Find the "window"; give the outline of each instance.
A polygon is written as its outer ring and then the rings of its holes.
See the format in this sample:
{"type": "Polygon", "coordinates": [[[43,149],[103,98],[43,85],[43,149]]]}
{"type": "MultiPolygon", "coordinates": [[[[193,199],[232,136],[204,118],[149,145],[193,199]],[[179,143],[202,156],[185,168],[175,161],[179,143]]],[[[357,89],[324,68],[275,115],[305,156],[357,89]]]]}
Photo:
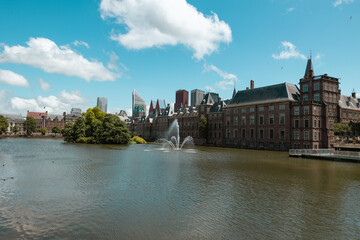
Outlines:
{"type": "Polygon", "coordinates": [[[299,107],[295,107],[294,110],[294,115],[299,115],[300,114],[299,107]]]}
{"type": "Polygon", "coordinates": [[[259,107],[259,111],[262,112],[260,111],[264,111],[264,107],[259,107]]]}
{"type": "Polygon", "coordinates": [[[269,111],[273,111],[274,110],[274,106],[269,106],[269,111]]]}
{"type": "Polygon", "coordinates": [[[308,95],[304,95],[303,98],[304,101],[307,101],[308,99],[308,95]]]}
{"type": "Polygon", "coordinates": [[[279,119],[280,117],[280,124],[285,124],[285,114],[280,114],[279,119]]]}
{"type": "Polygon", "coordinates": [[[285,109],[285,105],[280,105],[279,108],[280,110],[284,110],[285,109]]]}
{"type": "Polygon", "coordinates": [[[304,109],[304,113],[305,115],[309,115],[310,111],[309,110],[309,106],[305,106],[304,109]]]}
{"type": "Polygon", "coordinates": [[[314,83],[314,91],[320,90],[319,89],[319,83],[314,83]]]}
{"type": "Polygon", "coordinates": [[[238,109],[235,109],[234,112],[234,114],[238,114],[238,109]]]}
{"type": "Polygon", "coordinates": [[[303,87],[303,92],[308,92],[308,84],[304,84],[303,87]]]}
{"type": "Polygon", "coordinates": [[[259,117],[259,124],[262,125],[264,124],[264,116],[262,115],[260,116],[259,117]]]}
{"type": "Polygon", "coordinates": [[[246,108],[243,108],[242,111],[242,113],[246,113],[246,108]]]}
{"type": "Polygon", "coordinates": [[[280,139],[285,139],[285,129],[280,129],[280,139]]]}
{"type": "Polygon", "coordinates": [[[272,125],[274,124],[274,115],[272,114],[270,115],[269,116],[269,124],[272,125]]]}
{"type": "Polygon", "coordinates": [[[294,132],[294,140],[300,140],[300,135],[298,131],[294,132]]]}
{"type": "Polygon", "coordinates": [[[307,132],[304,132],[304,140],[309,140],[309,132],[305,131],[307,132]]]}
{"type": "Polygon", "coordinates": [[[251,132],[251,138],[252,138],[256,137],[254,135],[255,132],[254,129],[251,129],[250,134],[251,132]]]}
{"type": "Polygon", "coordinates": [[[299,125],[299,120],[297,119],[294,121],[295,123],[294,127],[297,128],[301,127],[299,125]]]}
{"type": "Polygon", "coordinates": [[[230,110],[228,110],[227,109],[226,114],[230,114],[230,110]]]}
{"type": "Polygon", "coordinates": [[[242,138],[246,138],[246,130],[244,129],[242,129],[242,138]]]}
{"type": "Polygon", "coordinates": [[[255,117],[254,116],[250,116],[250,125],[254,125],[255,123],[255,117]]]}
{"type": "Polygon", "coordinates": [[[320,101],[320,94],[318,93],[317,92],[314,96],[314,100],[316,101],[320,101]]]}
{"type": "Polygon", "coordinates": [[[237,126],[238,124],[238,117],[236,117],[238,116],[234,117],[234,125],[237,126]]]}
{"type": "Polygon", "coordinates": [[[238,130],[236,129],[234,129],[234,138],[236,139],[238,136],[238,130]]]}
{"type": "Polygon", "coordinates": [[[230,137],[230,130],[228,128],[226,131],[226,138],[229,139],[230,137]]]}
{"type": "Polygon", "coordinates": [[[314,135],[314,140],[317,141],[317,133],[315,131],[313,135],[314,135]]]}
{"type": "Polygon", "coordinates": [[[262,139],[264,138],[264,131],[265,130],[261,129],[259,131],[259,138],[262,139]]]}
{"type": "Polygon", "coordinates": [[[203,112],[205,110],[203,105],[202,107],[201,105],[201,111],[203,112]]]}
{"type": "Polygon", "coordinates": [[[242,116],[242,122],[241,123],[243,126],[246,125],[246,117],[244,116],[242,116]]]}
{"type": "Polygon", "coordinates": [[[320,123],[321,123],[319,119],[318,121],[318,126],[320,129],[321,125],[320,123]]]}
{"type": "Polygon", "coordinates": [[[254,112],[254,108],[250,108],[250,112],[254,112]]]}
{"type": "Polygon", "coordinates": [[[304,121],[304,126],[305,128],[309,128],[309,121],[310,120],[306,119],[304,121]]]}
{"type": "Polygon", "coordinates": [[[269,138],[272,139],[274,138],[274,129],[270,129],[269,132],[269,138]]]}
{"type": "Polygon", "coordinates": [[[314,122],[314,126],[312,127],[316,128],[317,127],[316,124],[317,126],[317,121],[315,119],[314,122]]]}

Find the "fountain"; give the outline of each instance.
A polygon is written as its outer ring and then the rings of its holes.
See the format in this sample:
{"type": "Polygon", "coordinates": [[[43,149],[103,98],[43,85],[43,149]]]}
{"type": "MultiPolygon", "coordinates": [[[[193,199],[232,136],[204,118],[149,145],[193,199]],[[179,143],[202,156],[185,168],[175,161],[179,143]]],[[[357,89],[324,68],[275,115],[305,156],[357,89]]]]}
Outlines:
{"type": "Polygon", "coordinates": [[[175,151],[180,151],[183,147],[185,143],[193,143],[193,139],[191,136],[187,136],[181,144],[180,143],[179,125],[177,120],[176,118],[170,126],[167,132],[167,137],[171,136],[169,140],[165,138],[159,139],[158,141],[166,143],[175,151]]]}

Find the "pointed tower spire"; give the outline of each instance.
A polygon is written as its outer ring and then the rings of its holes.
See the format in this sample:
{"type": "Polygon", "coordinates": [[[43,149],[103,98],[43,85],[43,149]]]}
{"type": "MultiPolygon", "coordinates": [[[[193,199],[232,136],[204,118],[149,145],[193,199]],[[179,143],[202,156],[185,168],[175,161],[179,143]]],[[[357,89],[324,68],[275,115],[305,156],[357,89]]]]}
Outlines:
{"type": "Polygon", "coordinates": [[[153,102],[152,99],[150,104],[149,111],[149,115],[150,117],[153,113],[153,102]]]}
{"type": "Polygon", "coordinates": [[[308,60],[306,69],[304,77],[306,78],[310,78],[314,77],[314,73],[313,68],[311,56],[310,57],[308,60]]]}
{"type": "Polygon", "coordinates": [[[234,81],[234,89],[233,93],[232,98],[234,98],[236,94],[236,90],[235,83],[234,81]]]}

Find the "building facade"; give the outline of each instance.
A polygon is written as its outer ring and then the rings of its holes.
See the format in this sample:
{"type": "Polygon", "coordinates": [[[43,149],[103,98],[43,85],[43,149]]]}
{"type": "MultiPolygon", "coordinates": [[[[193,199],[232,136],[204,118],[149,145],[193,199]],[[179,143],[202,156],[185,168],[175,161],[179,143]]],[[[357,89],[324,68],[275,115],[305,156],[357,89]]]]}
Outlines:
{"type": "Polygon", "coordinates": [[[174,111],[177,112],[181,107],[185,107],[188,106],[189,100],[189,92],[185,90],[180,90],[176,91],[176,101],[174,107],[174,111]]]}
{"type": "Polygon", "coordinates": [[[146,103],[145,101],[138,92],[134,89],[132,95],[132,117],[134,120],[138,120],[144,116],[146,115],[146,103]]]}
{"type": "MultiPolygon", "coordinates": [[[[99,107],[103,112],[107,113],[107,110],[108,102],[107,98],[102,97],[98,97],[97,100],[97,107],[99,107]]],[[[81,113],[81,110],[80,111],[81,113]]]]}
{"type": "Polygon", "coordinates": [[[150,137],[154,138],[165,137],[166,130],[170,127],[171,123],[177,119],[181,137],[192,136],[196,144],[206,144],[214,146],[221,146],[258,149],[285,150],[293,148],[307,148],[316,149],[333,147],[335,140],[333,128],[335,123],[346,122],[360,122],[360,101],[354,92],[351,96],[341,95],[338,78],[331,77],[326,74],[315,76],[311,59],[308,59],[304,77],[299,80],[299,88],[296,84],[284,83],[257,88],[254,87],[255,83],[252,79],[249,87],[241,91],[235,91],[231,99],[223,100],[215,93],[207,93],[198,107],[179,107],[173,114],[145,119],[135,123],[135,128],[142,130],[137,133],[146,138],[150,137]],[[207,138],[200,138],[199,133],[200,120],[202,116],[207,119],[208,133],[207,138]]]}
{"type": "Polygon", "coordinates": [[[201,90],[197,89],[195,89],[191,91],[191,107],[195,107],[201,104],[201,102],[205,96],[205,92],[201,90]]]}

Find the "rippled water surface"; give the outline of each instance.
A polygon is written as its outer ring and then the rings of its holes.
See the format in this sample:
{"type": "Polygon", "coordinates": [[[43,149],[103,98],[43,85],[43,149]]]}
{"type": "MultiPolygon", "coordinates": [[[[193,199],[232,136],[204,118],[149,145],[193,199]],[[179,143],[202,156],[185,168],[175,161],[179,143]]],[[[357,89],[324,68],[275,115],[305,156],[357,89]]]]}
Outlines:
{"type": "Polygon", "coordinates": [[[215,148],[198,148],[189,152],[168,152],[158,151],[156,145],[102,146],[66,144],[59,140],[27,139],[0,139],[0,239],[360,239],[360,165],[344,163],[289,158],[287,153],[215,148]]]}

